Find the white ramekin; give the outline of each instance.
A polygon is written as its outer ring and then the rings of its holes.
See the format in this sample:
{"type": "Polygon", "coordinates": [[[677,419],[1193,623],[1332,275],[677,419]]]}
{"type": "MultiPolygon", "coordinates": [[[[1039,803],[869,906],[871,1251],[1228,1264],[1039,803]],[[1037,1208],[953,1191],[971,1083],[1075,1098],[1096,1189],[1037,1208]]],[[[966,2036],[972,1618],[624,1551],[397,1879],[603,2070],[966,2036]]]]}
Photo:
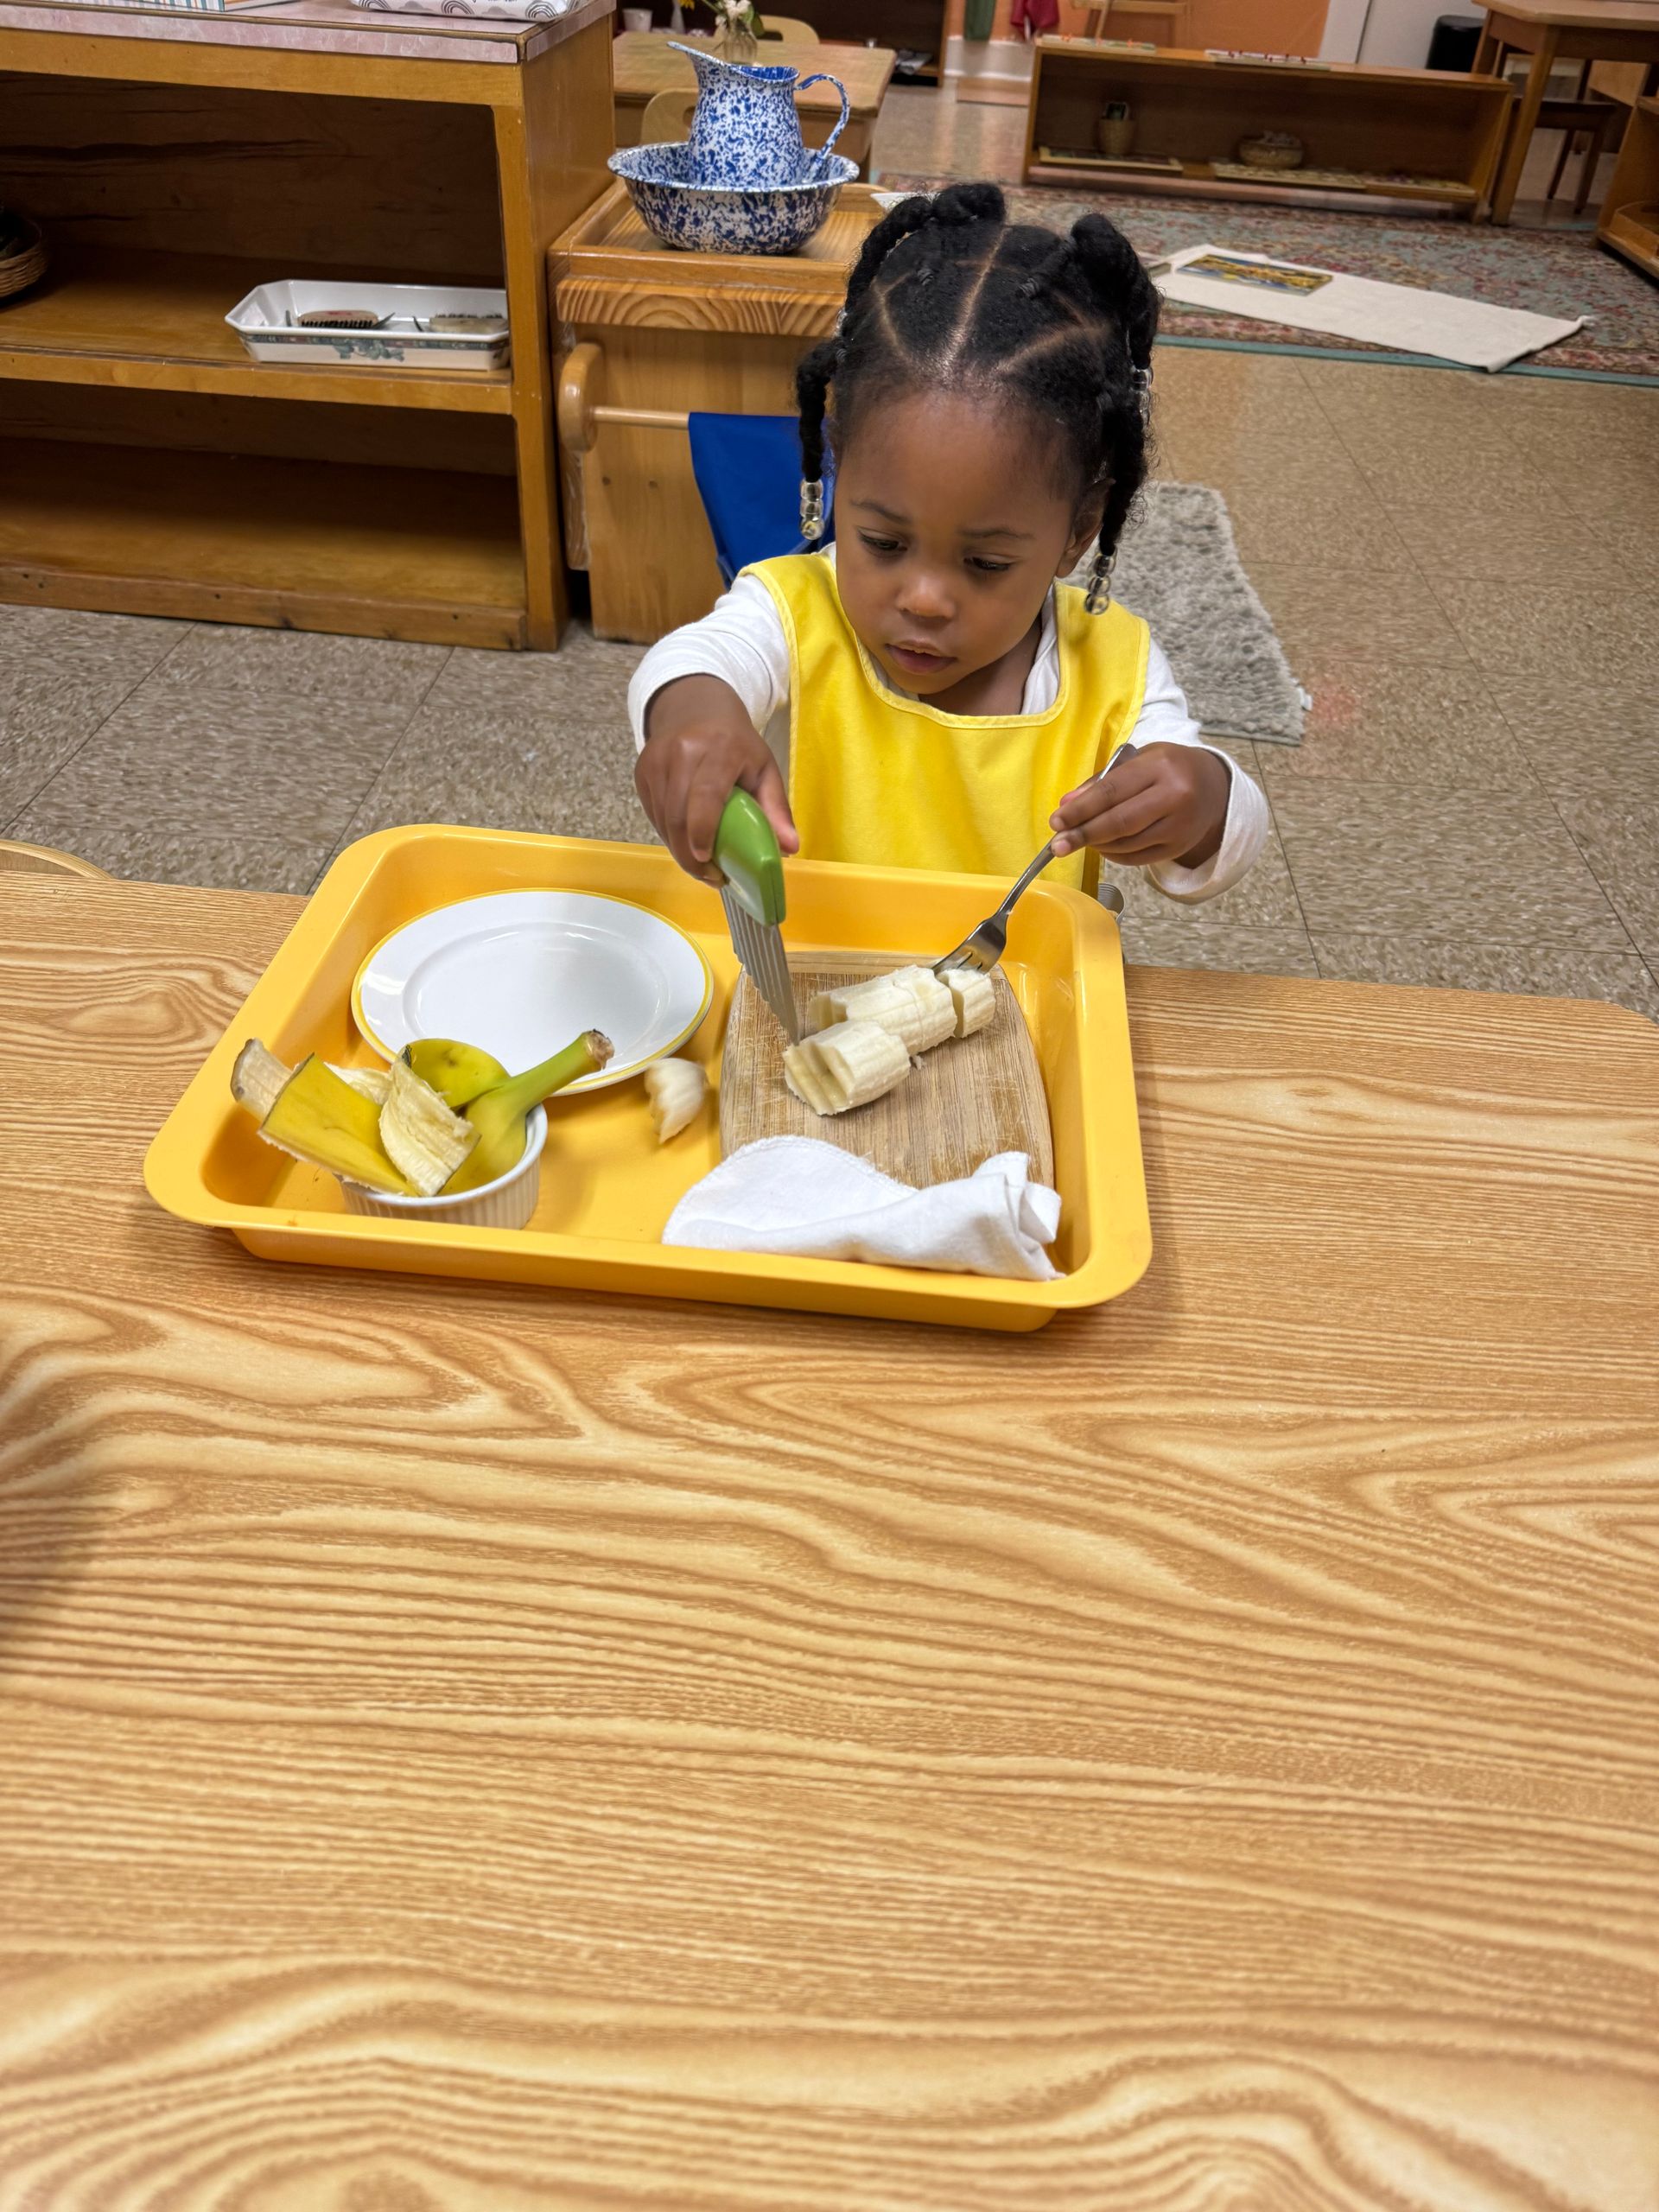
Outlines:
{"type": "Polygon", "coordinates": [[[525,1147],[517,1165],[495,1180],[459,1196],[401,1196],[374,1191],[341,1178],[341,1186],[347,1211],[393,1219],[448,1223],[493,1229],[523,1229],[532,1217],[538,1196],[540,1164],[547,1135],[547,1117],[543,1108],[537,1107],[527,1118],[525,1147]]]}

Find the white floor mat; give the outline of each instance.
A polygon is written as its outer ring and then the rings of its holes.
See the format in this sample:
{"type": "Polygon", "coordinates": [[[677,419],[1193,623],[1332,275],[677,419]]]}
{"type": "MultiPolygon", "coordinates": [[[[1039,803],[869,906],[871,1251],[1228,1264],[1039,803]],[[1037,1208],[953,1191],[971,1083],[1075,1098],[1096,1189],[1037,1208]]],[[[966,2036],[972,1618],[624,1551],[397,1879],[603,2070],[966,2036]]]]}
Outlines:
{"type": "Polygon", "coordinates": [[[1202,245],[1173,255],[1169,270],[1154,280],[1166,298],[1217,313],[1254,318],[1315,333],[1338,335],[1399,352],[1433,356],[1471,367],[1496,372],[1580,330],[1586,321],[1555,319],[1443,293],[1362,278],[1212,245],[1202,245]],[[1185,264],[1211,254],[1274,269],[1328,276],[1331,281],[1304,295],[1187,272],[1185,264]]]}

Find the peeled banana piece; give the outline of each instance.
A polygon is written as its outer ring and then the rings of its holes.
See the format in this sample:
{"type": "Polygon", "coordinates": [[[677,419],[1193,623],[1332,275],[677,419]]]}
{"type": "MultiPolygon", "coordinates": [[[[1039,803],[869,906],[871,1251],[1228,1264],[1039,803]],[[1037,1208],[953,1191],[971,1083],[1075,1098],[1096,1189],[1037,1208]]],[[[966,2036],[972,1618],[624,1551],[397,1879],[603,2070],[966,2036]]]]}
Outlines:
{"type": "Polygon", "coordinates": [[[910,1055],[901,1038],[875,1023],[861,1020],[842,1020],[785,1051],[782,1059],[785,1081],[791,1093],[820,1116],[837,1114],[885,1096],[910,1073],[910,1055]]]}
{"type": "Polygon", "coordinates": [[[379,1114],[379,1137],[384,1148],[414,1191],[424,1198],[436,1195],[477,1146],[480,1133],[471,1123],[454,1114],[435,1090],[401,1058],[391,1065],[385,1102],[379,1114]]]}
{"type": "Polygon", "coordinates": [[[378,1107],[384,1107],[389,1093],[391,1081],[389,1072],[383,1069],[339,1066],[330,1064],[333,1071],[352,1088],[378,1107]]]}
{"type": "Polygon", "coordinates": [[[654,1063],[645,1070],[644,1080],[650,1103],[651,1115],[659,1143],[665,1142],[686,1127],[700,1110],[708,1085],[706,1072],[699,1063],[671,1057],[654,1063]]]}
{"type": "Polygon", "coordinates": [[[937,978],[952,996],[956,1023],[954,1035],[960,1039],[988,1026],[995,1013],[995,990],[993,976],[967,968],[951,968],[937,978]]]}
{"type": "Polygon", "coordinates": [[[927,1050],[957,1033],[957,1013],[951,993],[929,968],[915,964],[856,983],[816,994],[807,1007],[807,1027],[815,1033],[845,1021],[871,1022],[897,1036],[912,1056],[927,1050]]]}

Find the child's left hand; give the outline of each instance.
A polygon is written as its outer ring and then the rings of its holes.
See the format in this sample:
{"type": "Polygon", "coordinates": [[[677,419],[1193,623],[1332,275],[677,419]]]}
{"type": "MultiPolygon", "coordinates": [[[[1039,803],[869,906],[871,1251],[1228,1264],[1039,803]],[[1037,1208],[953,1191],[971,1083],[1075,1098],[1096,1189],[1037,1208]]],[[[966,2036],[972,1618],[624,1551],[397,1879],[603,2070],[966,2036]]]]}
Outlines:
{"type": "Polygon", "coordinates": [[[1103,781],[1092,780],[1067,795],[1052,817],[1056,857],[1088,845],[1109,860],[1143,867],[1165,861],[1196,868],[1212,857],[1220,848],[1230,798],[1231,772],[1224,759],[1197,745],[1160,743],[1148,744],[1114,767],[1103,781]]]}

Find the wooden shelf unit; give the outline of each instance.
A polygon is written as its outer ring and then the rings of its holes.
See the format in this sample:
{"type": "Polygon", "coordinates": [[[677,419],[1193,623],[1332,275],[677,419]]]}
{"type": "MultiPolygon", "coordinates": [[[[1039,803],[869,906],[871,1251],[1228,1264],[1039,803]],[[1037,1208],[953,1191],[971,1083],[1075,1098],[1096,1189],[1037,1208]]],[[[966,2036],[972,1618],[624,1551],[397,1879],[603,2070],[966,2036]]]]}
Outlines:
{"type": "Polygon", "coordinates": [[[1597,236],[1600,244],[1622,256],[1649,277],[1659,278],[1659,98],[1643,97],[1636,102],[1610,188],[1599,215],[1597,236]]]}
{"type": "Polygon", "coordinates": [[[7,201],[42,224],[54,258],[43,283],[0,307],[0,599],[506,647],[555,647],[569,611],[558,520],[543,257],[551,238],[602,189],[609,138],[609,7],[593,0],[552,25],[502,26],[365,16],[360,24],[291,3],[240,16],[95,16],[69,30],[23,0],[0,0],[0,184],[7,201]],[[223,317],[257,283],[301,276],[492,285],[506,290],[513,352],[510,370],[486,375],[252,361],[223,317]]]}
{"type": "Polygon", "coordinates": [[[20,602],[338,632],[501,648],[520,643],[524,620],[518,507],[512,478],[322,461],[0,436],[0,599],[20,602]]]}
{"type": "Polygon", "coordinates": [[[1030,92],[1025,174],[1027,182],[1306,206],[1473,214],[1491,190],[1514,92],[1503,79],[1436,72],[1332,66],[1230,63],[1189,52],[1129,53],[1082,40],[1052,37],[1038,40],[1030,92]],[[1218,178],[1213,165],[1235,161],[1240,139],[1268,130],[1286,130],[1304,140],[1309,168],[1401,174],[1404,181],[1359,189],[1218,178]],[[1177,159],[1179,171],[1109,170],[1043,156],[1043,149],[1093,153],[1096,124],[1108,101],[1127,100],[1135,124],[1134,156],[1177,159]]]}
{"type": "MultiPolygon", "coordinates": [[[[253,361],[224,318],[226,310],[270,275],[267,264],[216,256],[72,249],[55,260],[42,282],[0,311],[0,378],[119,387],[512,415],[511,372],[459,376],[424,371],[301,364],[289,366],[253,361]]],[[[338,279],[339,270],[312,265],[284,269],[288,276],[338,279]]],[[[425,281],[405,274],[375,281],[425,281]]]]}

